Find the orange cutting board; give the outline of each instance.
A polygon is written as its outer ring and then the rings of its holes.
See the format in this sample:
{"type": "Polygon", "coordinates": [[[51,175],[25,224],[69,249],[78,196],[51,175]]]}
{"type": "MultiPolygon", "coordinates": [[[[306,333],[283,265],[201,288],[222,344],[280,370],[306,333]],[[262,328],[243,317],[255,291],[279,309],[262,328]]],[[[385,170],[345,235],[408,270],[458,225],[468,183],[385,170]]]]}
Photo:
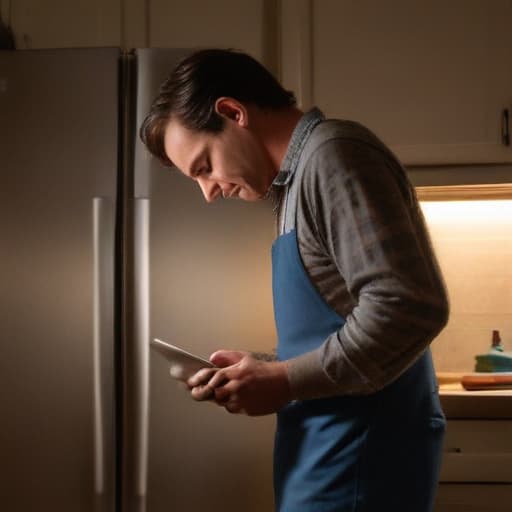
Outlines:
{"type": "Polygon", "coordinates": [[[512,389],[512,372],[497,372],[493,373],[475,373],[462,376],[461,381],[462,386],[467,390],[476,390],[499,389],[512,389]]]}

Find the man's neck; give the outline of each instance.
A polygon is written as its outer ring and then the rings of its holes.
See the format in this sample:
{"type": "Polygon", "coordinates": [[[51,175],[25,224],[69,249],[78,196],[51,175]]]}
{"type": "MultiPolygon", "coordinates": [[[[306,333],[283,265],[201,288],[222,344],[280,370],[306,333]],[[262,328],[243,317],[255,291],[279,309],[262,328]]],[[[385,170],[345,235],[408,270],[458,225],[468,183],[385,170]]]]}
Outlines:
{"type": "Polygon", "coordinates": [[[280,168],[287,152],[291,137],[296,126],[303,115],[302,111],[294,106],[289,108],[278,110],[259,110],[256,116],[252,118],[255,120],[254,128],[266,149],[272,162],[276,175],[280,168]]]}

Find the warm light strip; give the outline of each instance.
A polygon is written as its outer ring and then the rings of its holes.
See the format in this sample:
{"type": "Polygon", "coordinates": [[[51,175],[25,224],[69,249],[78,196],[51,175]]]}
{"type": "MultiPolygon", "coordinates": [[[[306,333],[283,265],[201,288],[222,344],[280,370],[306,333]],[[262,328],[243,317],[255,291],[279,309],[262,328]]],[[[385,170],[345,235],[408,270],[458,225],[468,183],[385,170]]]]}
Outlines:
{"type": "Polygon", "coordinates": [[[419,201],[428,224],[448,224],[455,223],[461,225],[494,225],[498,224],[502,225],[511,224],[511,230],[510,235],[512,238],[512,200],[468,200],[462,201],[458,200],[454,201],[419,201]]]}

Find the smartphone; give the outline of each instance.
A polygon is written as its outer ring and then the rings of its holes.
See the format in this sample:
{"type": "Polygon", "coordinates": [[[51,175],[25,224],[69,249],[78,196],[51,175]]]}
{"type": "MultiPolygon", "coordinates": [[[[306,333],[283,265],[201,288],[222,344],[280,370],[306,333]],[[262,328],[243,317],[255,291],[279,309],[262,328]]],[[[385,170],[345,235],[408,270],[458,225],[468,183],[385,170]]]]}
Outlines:
{"type": "Polygon", "coordinates": [[[150,343],[152,348],[166,358],[170,365],[170,375],[176,379],[185,381],[202,368],[213,368],[216,366],[209,361],[193,354],[181,348],[163,341],[157,338],[153,338],[150,343]]]}

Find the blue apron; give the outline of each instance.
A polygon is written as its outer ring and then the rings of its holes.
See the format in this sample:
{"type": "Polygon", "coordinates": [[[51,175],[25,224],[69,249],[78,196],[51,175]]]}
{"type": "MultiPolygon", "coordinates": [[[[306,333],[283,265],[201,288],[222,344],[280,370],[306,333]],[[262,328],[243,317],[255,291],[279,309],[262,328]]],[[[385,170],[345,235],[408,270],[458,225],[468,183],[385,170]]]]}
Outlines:
{"type": "MultiPolygon", "coordinates": [[[[381,391],[368,395],[344,395],[321,399],[291,402],[278,412],[274,456],[274,480],[276,509],[281,512],[427,512],[432,509],[440,467],[445,421],[439,400],[430,351],[428,349],[405,373],[381,391]]],[[[296,232],[294,228],[277,238],[272,248],[274,310],[278,335],[278,358],[285,360],[318,348],[328,336],[343,326],[345,320],[332,309],[319,294],[305,271],[299,252],[296,232]]],[[[295,209],[296,205],[287,201],[287,207],[295,209]]]]}

